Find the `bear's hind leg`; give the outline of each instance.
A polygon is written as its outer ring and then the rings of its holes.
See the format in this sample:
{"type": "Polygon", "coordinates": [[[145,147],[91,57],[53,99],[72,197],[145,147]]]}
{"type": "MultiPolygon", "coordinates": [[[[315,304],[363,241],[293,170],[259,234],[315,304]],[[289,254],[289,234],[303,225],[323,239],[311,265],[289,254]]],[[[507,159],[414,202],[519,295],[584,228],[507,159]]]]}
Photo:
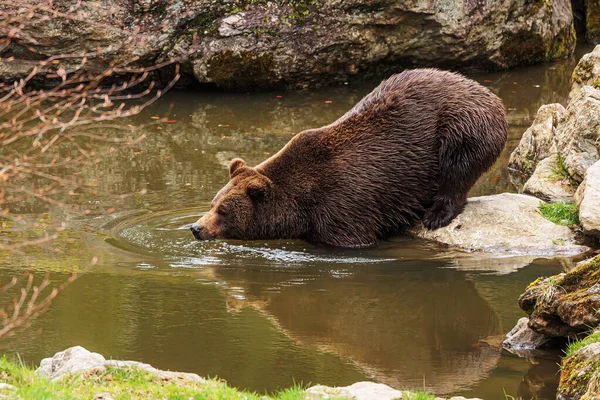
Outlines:
{"type": "Polygon", "coordinates": [[[438,190],[433,200],[433,204],[425,213],[422,220],[424,226],[428,229],[433,230],[447,225],[459,214],[463,211],[469,190],[475,183],[479,177],[490,165],[493,160],[481,146],[464,140],[451,140],[447,138],[460,138],[468,135],[457,133],[448,134],[447,132],[440,135],[442,139],[440,144],[438,182],[438,190]]]}
{"type": "Polygon", "coordinates": [[[462,212],[466,203],[466,197],[464,194],[461,198],[445,196],[436,196],[434,203],[425,213],[422,219],[423,224],[426,229],[433,230],[448,225],[456,216],[462,212]]]}

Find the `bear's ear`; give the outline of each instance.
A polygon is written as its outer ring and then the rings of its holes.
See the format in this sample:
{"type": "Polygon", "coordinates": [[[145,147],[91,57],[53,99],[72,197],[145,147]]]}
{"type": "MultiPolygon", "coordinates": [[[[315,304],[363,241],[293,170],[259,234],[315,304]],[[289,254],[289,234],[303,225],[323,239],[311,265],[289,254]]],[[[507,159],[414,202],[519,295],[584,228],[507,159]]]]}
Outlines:
{"type": "Polygon", "coordinates": [[[246,162],[243,159],[239,158],[235,158],[231,160],[231,161],[229,169],[230,177],[233,177],[235,171],[240,169],[241,168],[246,166],[246,162]]]}
{"type": "Polygon", "coordinates": [[[246,191],[250,198],[254,200],[264,198],[264,197],[271,186],[271,181],[267,177],[263,175],[259,175],[251,179],[247,186],[246,191]]]}

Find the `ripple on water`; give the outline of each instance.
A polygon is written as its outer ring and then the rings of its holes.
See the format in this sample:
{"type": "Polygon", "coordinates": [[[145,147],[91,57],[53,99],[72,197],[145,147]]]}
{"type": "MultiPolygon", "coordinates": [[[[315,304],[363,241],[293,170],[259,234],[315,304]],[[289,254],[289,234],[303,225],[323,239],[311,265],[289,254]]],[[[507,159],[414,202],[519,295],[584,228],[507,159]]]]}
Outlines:
{"type": "MultiPolygon", "coordinates": [[[[198,219],[199,213],[193,213],[188,210],[177,210],[175,211],[154,213],[141,216],[126,217],[114,225],[112,232],[114,239],[109,242],[118,247],[135,253],[156,255],[168,260],[168,265],[173,268],[202,268],[215,265],[271,265],[279,267],[305,265],[342,264],[362,264],[388,262],[398,259],[369,254],[368,250],[352,250],[310,245],[299,241],[261,241],[246,243],[218,240],[201,242],[194,240],[189,231],[189,226],[198,219]]],[[[149,264],[138,264],[137,269],[150,269],[149,264]]]]}

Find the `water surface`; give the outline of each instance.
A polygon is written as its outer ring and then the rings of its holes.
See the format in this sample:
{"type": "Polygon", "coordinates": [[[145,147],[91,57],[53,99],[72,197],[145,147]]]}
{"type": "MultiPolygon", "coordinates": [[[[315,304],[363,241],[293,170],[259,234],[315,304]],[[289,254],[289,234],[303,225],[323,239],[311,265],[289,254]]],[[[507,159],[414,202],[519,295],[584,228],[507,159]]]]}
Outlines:
{"type": "MultiPolygon", "coordinates": [[[[18,352],[25,361],[33,363],[75,344],[113,358],[142,360],[160,368],[222,377],[234,386],[264,392],[290,386],[294,382],[343,386],[361,380],[374,380],[399,388],[425,389],[440,395],[452,394],[503,400],[505,394],[540,399],[554,398],[558,377],[557,354],[549,354],[532,362],[502,350],[497,344],[523,313],[515,301],[528,283],[540,276],[558,273],[566,262],[525,257],[506,258],[456,252],[431,243],[403,237],[393,238],[372,249],[348,250],[291,241],[248,242],[236,241],[195,242],[187,227],[209,208],[210,199],[228,180],[227,164],[232,157],[242,157],[252,166],[278,151],[295,133],[335,121],[374,87],[376,82],[349,82],[346,86],[315,91],[247,94],[172,92],[132,122],[141,123],[168,112],[173,122],[145,128],[146,139],[135,146],[116,146],[109,143],[93,143],[96,162],[77,171],[95,190],[64,196],[61,201],[91,210],[82,216],[71,209],[52,205],[49,210],[32,201],[13,208],[27,219],[40,221],[42,227],[69,217],[67,227],[52,244],[25,249],[24,253],[0,254],[1,281],[29,267],[38,274],[51,270],[54,282],[65,281],[69,270],[82,269],[79,279],[58,296],[49,311],[2,343],[5,352],[18,352]]],[[[509,155],[543,103],[566,102],[573,59],[510,72],[472,76],[502,97],[508,110],[511,137],[501,159],[472,189],[472,196],[512,191],[506,169],[509,155]]],[[[9,237],[21,234],[14,228],[1,233],[9,237]]]]}

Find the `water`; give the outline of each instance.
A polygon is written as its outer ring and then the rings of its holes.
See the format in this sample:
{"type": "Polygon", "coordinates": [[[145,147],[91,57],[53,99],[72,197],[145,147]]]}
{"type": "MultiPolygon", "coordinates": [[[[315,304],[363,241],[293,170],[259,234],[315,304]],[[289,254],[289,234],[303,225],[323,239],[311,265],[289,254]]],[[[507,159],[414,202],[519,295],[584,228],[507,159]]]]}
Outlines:
{"type": "MultiPolygon", "coordinates": [[[[86,216],[56,205],[47,210],[33,201],[12,208],[27,220],[37,221],[38,231],[23,234],[16,225],[1,232],[1,237],[37,237],[45,227],[68,218],[66,228],[51,244],[31,247],[20,253],[0,253],[1,281],[29,267],[39,280],[45,270],[57,284],[65,280],[72,269],[81,271],[78,280],[61,292],[47,312],[0,343],[6,353],[18,353],[27,362],[34,363],[72,345],[80,345],[111,358],[140,360],[161,368],[222,377],[234,386],[264,392],[286,387],[296,382],[344,386],[360,380],[374,380],[399,388],[423,388],[440,395],[452,394],[504,400],[504,393],[525,398],[554,399],[558,376],[557,354],[547,354],[532,362],[499,349],[500,339],[523,314],[515,301],[529,282],[542,275],[556,274],[563,268],[564,260],[547,260],[524,257],[505,258],[479,254],[465,254],[411,238],[393,238],[372,249],[351,250],[312,245],[297,241],[244,242],[240,241],[195,242],[187,227],[209,208],[210,199],[228,180],[227,164],[232,157],[242,157],[253,166],[280,149],[298,131],[331,123],[376,85],[376,81],[311,92],[237,94],[172,92],[133,122],[151,122],[151,116],[168,114],[175,123],[147,127],[145,140],[134,146],[93,143],[95,162],[76,171],[93,190],[57,196],[72,207],[78,205],[90,211],[86,216]]],[[[509,72],[472,76],[501,96],[508,110],[511,137],[502,158],[472,189],[471,196],[513,191],[506,172],[507,159],[542,103],[566,102],[573,59],[509,72]]]]}

